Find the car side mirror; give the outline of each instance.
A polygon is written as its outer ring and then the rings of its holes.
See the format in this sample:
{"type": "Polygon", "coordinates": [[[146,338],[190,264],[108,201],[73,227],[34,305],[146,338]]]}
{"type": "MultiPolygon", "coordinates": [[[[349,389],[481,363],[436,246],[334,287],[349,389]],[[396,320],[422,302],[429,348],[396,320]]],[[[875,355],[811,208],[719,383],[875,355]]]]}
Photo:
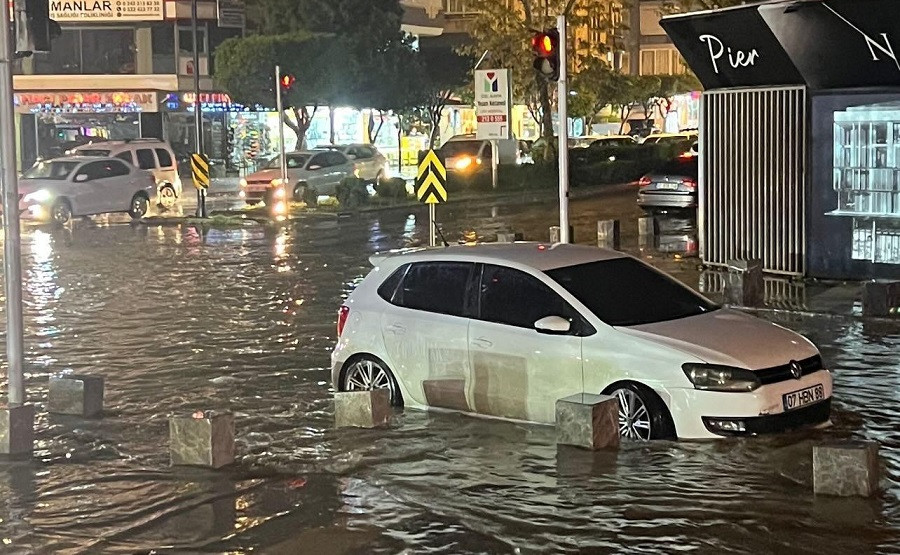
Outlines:
{"type": "Polygon", "coordinates": [[[79,174],[75,176],[75,181],[78,182],[82,182],[87,181],[89,175],[85,174],[79,174]]]}
{"type": "Polygon", "coordinates": [[[534,329],[540,333],[553,334],[564,334],[569,332],[571,328],[571,323],[567,320],[559,316],[548,316],[538,320],[534,324],[534,329]]]}
{"type": "Polygon", "coordinates": [[[318,170],[322,168],[322,166],[318,165],[310,165],[308,168],[308,170],[313,171],[318,170]]]}

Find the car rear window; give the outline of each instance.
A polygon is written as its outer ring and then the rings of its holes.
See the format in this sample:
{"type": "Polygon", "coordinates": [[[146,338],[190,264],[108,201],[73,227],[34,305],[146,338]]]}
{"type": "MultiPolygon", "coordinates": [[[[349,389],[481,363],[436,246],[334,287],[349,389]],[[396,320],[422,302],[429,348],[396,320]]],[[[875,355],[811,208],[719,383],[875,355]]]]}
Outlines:
{"type": "Polygon", "coordinates": [[[665,274],[631,258],[625,257],[553,269],[545,272],[582,303],[602,321],[613,326],[631,326],[678,319],[710,312],[717,309],[716,305],[665,274]]]}
{"type": "Polygon", "coordinates": [[[477,155],[482,144],[482,141],[451,141],[444,144],[439,150],[439,155],[442,157],[453,157],[461,155],[468,155],[473,156],[477,155]]]}
{"type": "Polygon", "coordinates": [[[172,159],[169,153],[165,149],[161,149],[157,148],[159,149],[155,149],[156,154],[159,161],[160,167],[172,167],[173,163],[172,159]]]}

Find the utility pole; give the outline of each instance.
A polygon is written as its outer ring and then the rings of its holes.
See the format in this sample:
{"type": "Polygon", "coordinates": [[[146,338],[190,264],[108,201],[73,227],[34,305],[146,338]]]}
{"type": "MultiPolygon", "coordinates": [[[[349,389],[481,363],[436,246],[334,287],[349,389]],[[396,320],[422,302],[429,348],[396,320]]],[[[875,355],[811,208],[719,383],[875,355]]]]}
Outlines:
{"type": "Polygon", "coordinates": [[[558,123],[559,129],[558,136],[559,140],[558,147],[559,175],[559,213],[560,229],[559,234],[561,243],[569,243],[571,239],[569,235],[569,203],[568,148],[567,105],[568,92],[567,87],[567,32],[565,15],[558,15],[557,20],[557,28],[559,35],[559,74],[557,95],[558,99],[558,123]]]}
{"type": "MultiPolygon", "coordinates": [[[[194,96],[195,136],[196,154],[203,154],[202,113],[201,109],[199,76],[200,70],[199,59],[198,36],[198,9],[197,4],[198,0],[192,0],[191,5],[191,15],[193,54],[193,74],[194,96]]],[[[200,218],[207,218],[206,201],[206,191],[202,188],[197,188],[197,207],[196,216],[200,218]]]]}
{"type": "Polygon", "coordinates": [[[288,183],[287,174],[287,170],[286,151],[284,135],[284,113],[282,97],[282,79],[280,66],[276,64],[275,69],[276,97],[276,107],[279,117],[279,124],[278,128],[279,134],[279,140],[281,180],[281,187],[286,188],[288,183]]]}

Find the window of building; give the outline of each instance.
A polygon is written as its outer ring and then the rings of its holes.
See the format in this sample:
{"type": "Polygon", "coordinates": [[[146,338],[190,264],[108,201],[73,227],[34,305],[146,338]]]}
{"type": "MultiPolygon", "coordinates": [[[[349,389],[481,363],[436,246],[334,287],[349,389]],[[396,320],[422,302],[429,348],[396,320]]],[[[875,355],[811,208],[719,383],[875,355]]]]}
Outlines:
{"type": "MultiPolygon", "coordinates": [[[[189,56],[193,54],[193,33],[190,26],[178,26],[178,48],[181,56],[189,56]]],[[[198,54],[205,55],[207,51],[207,46],[206,29],[205,25],[200,25],[197,30],[198,44],[198,54]]]]}
{"type": "Polygon", "coordinates": [[[176,71],[175,48],[175,27],[173,23],[166,23],[152,27],[151,32],[153,74],[172,74],[176,71]]]}
{"type": "Polygon", "coordinates": [[[116,28],[90,28],[70,29],[63,29],[61,36],[54,40],[53,48],[50,53],[38,53],[34,55],[35,74],[132,74],[136,73],[135,60],[136,46],[134,29],[116,28]]]}
{"type": "Polygon", "coordinates": [[[679,54],[674,48],[663,48],[661,49],[642,49],[640,55],[640,74],[645,75],[653,75],[682,74],[686,72],[686,67],[679,54]]]}
{"type": "Polygon", "coordinates": [[[476,9],[470,5],[471,3],[466,0],[444,0],[444,11],[446,15],[469,15],[479,13],[476,9]]]}

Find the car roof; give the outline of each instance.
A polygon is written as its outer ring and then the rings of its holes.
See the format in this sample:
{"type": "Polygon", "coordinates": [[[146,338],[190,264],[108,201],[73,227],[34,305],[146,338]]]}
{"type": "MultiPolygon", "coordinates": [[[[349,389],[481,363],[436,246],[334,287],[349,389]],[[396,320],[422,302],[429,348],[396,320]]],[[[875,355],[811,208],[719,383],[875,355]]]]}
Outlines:
{"type": "Polygon", "coordinates": [[[628,257],[617,251],[590,246],[560,243],[517,242],[515,243],[488,243],[473,245],[453,245],[446,247],[419,248],[374,255],[369,259],[375,265],[388,258],[400,264],[409,262],[436,261],[470,261],[506,265],[510,263],[519,264],[543,271],[586,263],[628,257]]]}
{"type": "Polygon", "coordinates": [[[67,155],[45,160],[41,160],[43,162],[69,161],[74,162],[98,161],[111,160],[117,160],[122,161],[117,158],[106,156],[77,155],[76,155],[67,155]]]}
{"type": "Polygon", "coordinates": [[[139,139],[109,140],[93,141],[74,147],[74,149],[85,148],[100,147],[104,146],[109,147],[115,147],[129,145],[152,145],[156,146],[161,145],[169,146],[166,142],[162,140],[153,138],[137,138],[139,139]]]}

